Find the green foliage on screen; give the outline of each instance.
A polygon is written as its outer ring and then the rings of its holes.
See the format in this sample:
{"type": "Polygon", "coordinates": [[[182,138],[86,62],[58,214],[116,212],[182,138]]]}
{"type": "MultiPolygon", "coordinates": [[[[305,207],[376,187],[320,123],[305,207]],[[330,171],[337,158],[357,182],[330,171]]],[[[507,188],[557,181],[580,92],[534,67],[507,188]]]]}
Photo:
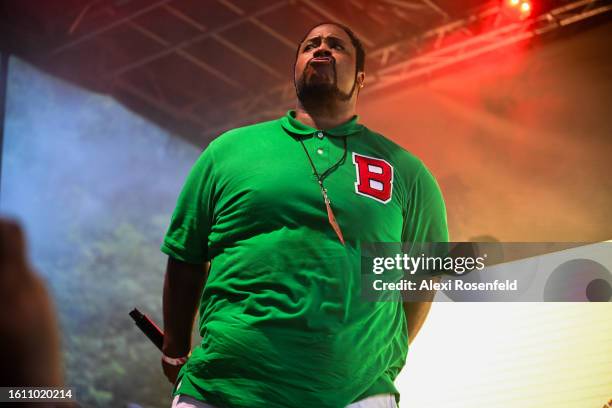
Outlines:
{"type": "Polygon", "coordinates": [[[199,154],[199,150],[136,116],[108,97],[87,92],[41,73],[18,59],[11,59],[9,68],[1,208],[2,214],[17,217],[26,229],[32,262],[46,281],[53,296],[61,327],[67,386],[75,387],[77,400],[85,407],[124,407],[129,403],[155,408],[167,408],[171,401],[171,386],[161,372],[159,351],[135,326],[127,313],[136,306],[161,325],[162,288],[166,257],[159,248],[179,191],[189,169],[199,154]]]}

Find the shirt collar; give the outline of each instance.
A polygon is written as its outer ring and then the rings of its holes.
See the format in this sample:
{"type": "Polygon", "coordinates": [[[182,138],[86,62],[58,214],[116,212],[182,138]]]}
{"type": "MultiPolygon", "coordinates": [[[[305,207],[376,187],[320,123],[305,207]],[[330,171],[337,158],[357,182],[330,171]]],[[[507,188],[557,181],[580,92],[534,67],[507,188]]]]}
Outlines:
{"type": "MultiPolygon", "coordinates": [[[[295,110],[289,110],[280,120],[283,128],[290,133],[302,135],[313,134],[319,130],[302,123],[295,118],[295,110]]],[[[325,134],[333,136],[346,136],[358,133],[363,129],[363,125],[357,123],[359,119],[359,115],[354,115],[352,118],[340,125],[331,129],[322,130],[325,134]]]]}

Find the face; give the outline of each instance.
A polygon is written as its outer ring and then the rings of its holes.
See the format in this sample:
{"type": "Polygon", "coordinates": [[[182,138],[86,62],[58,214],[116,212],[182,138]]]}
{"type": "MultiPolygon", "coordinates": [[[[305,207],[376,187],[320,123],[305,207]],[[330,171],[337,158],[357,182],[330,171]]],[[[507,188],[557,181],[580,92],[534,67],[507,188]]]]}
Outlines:
{"type": "Polygon", "coordinates": [[[311,31],[300,46],[296,60],[294,77],[298,98],[304,103],[306,99],[321,100],[332,98],[337,98],[341,100],[347,100],[351,98],[355,90],[363,80],[363,73],[356,74],[356,51],[351,42],[350,38],[344,30],[334,25],[320,25],[311,31]]]}

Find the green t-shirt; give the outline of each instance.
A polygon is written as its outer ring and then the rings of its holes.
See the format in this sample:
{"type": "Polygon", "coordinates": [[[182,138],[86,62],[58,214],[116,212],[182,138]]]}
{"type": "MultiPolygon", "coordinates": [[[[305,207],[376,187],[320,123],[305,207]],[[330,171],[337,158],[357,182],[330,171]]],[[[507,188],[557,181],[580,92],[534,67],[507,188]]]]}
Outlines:
{"type": "Polygon", "coordinates": [[[448,240],[445,206],[438,185],[423,163],[398,145],[358,123],[358,116],[334,129],[319,131],[297,121],[292,110],[280,119],[231,130],[210,143],[191,170],[179,198],[161,251],[187,263],[212,262],[199,307],[199,330],[203,339],[179,374],[174,394],[184,394],[220,407],[245,408],[303,407],[340,408],[365,397],[382,393],[398,393],[393,383],[405,362],[408,346],[408,332],[401,302],[368,302],[360,298],[360,246],[362,242],[439,242],[448,240]],[[300,139],[320,175],[344,157],[339,165],[323,182],[346,243],[342,245],[329,222],[321,191],[300,139]]]}

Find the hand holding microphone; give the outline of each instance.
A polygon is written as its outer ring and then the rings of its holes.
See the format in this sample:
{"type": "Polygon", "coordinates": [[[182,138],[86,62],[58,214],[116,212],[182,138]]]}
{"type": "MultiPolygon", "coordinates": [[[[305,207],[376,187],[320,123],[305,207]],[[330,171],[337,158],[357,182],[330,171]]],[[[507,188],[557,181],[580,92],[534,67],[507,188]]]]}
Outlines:
{"type": "Polygon", "coordinates": [[[161,359],[163,372],[171,383],[174,384],[175,382],[181,367],[185,364],[189,357],[190,353],[186,354],[172,350],[164,349],[164,333],[149,317],[135,308],[129,313],[135,323],[140,329],[162,353],[161,359]]]}

